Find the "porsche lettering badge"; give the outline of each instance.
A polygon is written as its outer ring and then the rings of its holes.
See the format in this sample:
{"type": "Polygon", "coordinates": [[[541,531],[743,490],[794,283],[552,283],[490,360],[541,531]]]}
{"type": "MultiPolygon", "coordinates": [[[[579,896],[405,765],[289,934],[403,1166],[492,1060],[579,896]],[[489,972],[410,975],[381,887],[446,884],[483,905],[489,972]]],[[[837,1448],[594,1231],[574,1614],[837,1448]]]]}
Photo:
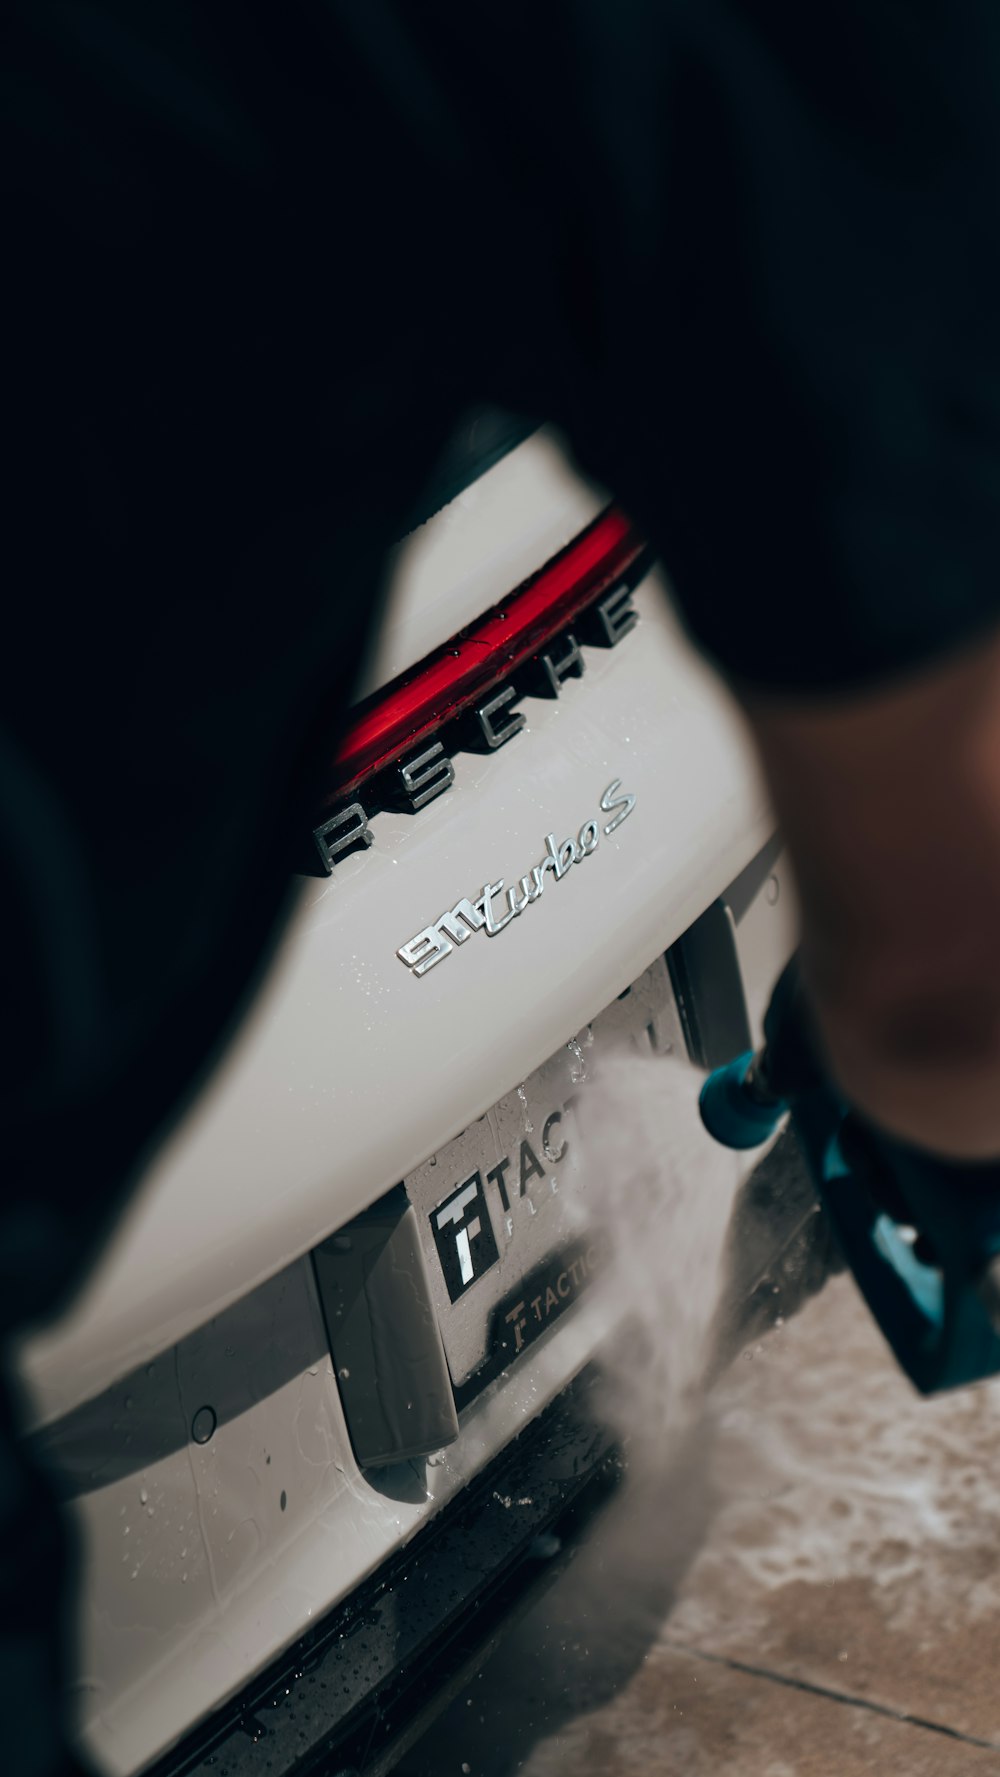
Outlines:
{"type": "Polygon", "coordinates": [[[545,836],[546,855],[515,885],[508,887],[502,902],[497,899],[504,894],[504,879],[486,883],[475,900],[463,898],[398,949],[396,954],[416,977],[423,976],[478,930],[493,938],[542,895],[549,872],[559,882],[574,865],[582,862],[597,849],[602,831],[607,837],[628,817],[635,805],[636,795],[621,790],[621,779],[616,779],[605,789],[600,802],[602,815],[612,817],[603,824],[593,818],[584,823],[577,836],[557,842],[554,832],[545,836]]]}

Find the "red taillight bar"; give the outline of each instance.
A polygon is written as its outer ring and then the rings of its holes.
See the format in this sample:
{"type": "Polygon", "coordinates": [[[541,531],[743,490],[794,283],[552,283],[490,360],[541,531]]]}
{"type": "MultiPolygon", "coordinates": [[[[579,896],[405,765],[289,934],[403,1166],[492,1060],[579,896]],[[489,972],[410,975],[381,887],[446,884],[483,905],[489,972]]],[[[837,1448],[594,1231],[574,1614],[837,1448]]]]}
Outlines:
{"type": "Polygon", "coordinates": [[[486,691],[534,654],[581,611],[621,578],[647,548],[621,510],[611,506],[562,552],[471,627],[357,707],[334,761],[330,800],[339,799],[469,707],[486,691]]]}

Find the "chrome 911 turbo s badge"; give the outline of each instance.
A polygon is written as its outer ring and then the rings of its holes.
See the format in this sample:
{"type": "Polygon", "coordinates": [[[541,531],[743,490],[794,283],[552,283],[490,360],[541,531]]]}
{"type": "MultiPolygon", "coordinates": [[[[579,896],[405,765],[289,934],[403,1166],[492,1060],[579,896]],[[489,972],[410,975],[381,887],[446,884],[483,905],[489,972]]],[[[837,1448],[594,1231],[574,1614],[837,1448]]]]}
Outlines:
{"type": "MultiPolygon", "coordinates": [[[[583,824],[576,838],[569,837],[558,843],[553,832],[545,836],[546,855],[516,884],[505,889],[504,879],[486,883],[476,899],[462,898],[395,952],[416,977],[422,976],[479,930],[493,938],[542,895],[548,873],[559,882],[573,866],[582,862],[597,849],[601,837],[602,823],[592,818],[583,824]]],[[[601,814],[612,817],[603,824],[604,835],[609,836],[628,817],[635,805],[636,795],[621,791],[621,780],[613,780],[600,799],[601,814]]]]}

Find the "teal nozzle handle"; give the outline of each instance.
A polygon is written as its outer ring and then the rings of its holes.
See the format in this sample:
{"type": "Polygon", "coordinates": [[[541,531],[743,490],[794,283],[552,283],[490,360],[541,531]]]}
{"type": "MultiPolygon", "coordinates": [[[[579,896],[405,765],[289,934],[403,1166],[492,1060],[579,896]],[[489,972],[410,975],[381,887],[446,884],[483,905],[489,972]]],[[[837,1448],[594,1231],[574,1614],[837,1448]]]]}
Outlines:
{"type": "Polygon", "coordinates": [[[868,1305],[902,1368],[921,1392],[932,1393],[1000,1373],[1000,1162],[980,1165],[947,1162],[897,1142],[852,1113],[826,1075],[793,958],[777,984],[765,1021],[765,1047],[757,1054],[748,1051],[707,1076],[698,1101],[706,1131],[725,1146],[744,1151],[765,1142],[789,1113],[797,1141],[845,1258],[868,1305]]]}
{"type": "Polygon", "coordinates": [[[753,1051],[747,1051],[733,1061],[714,1070],[705,1081],[699,1097],[700,1114],[707,1132],[722,1145],[739,1150],[746,1150],[760,1145],[772,1136],[787,1113],[789,1105],[783,1100],[766,1100],[754,1094],[752,1083],[752,1072],[755,1056],[753,1051]]]}

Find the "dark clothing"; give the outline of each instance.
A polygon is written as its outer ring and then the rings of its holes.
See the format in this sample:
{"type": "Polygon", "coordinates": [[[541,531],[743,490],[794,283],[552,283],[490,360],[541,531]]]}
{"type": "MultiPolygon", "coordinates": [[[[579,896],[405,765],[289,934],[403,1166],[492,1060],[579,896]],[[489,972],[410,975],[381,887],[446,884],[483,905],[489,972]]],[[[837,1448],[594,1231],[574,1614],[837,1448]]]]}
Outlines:
{"type": "MultiPolygon", "coordinates": [[[[290,859],[376,614],[383,554],[420,506],[424,481],[462,411],[481,401],[562,425],[582,465],[610,486],[661,551],[694,636],[732,678],[808,694],[880,679],[963,643],[1000,617],[1000,12],[985,0],[848,0],[835,7],[780,0],[515,0],[492,10],[428,0],[284,0],[283,5],[11,1],[0,85],[5,260],[3,686],[0,714],[0,1093],[5,1181],[0,1234],[0,1325],[8,1332],[65,1304],[143,1159],[207,1069],[261,971],[287,899],[290,859]]],[[[14,1452],[7,1420],[0,1429],[0,1697],[8,1777],[44,1772],[59,1530],[14,1452]]]]}

